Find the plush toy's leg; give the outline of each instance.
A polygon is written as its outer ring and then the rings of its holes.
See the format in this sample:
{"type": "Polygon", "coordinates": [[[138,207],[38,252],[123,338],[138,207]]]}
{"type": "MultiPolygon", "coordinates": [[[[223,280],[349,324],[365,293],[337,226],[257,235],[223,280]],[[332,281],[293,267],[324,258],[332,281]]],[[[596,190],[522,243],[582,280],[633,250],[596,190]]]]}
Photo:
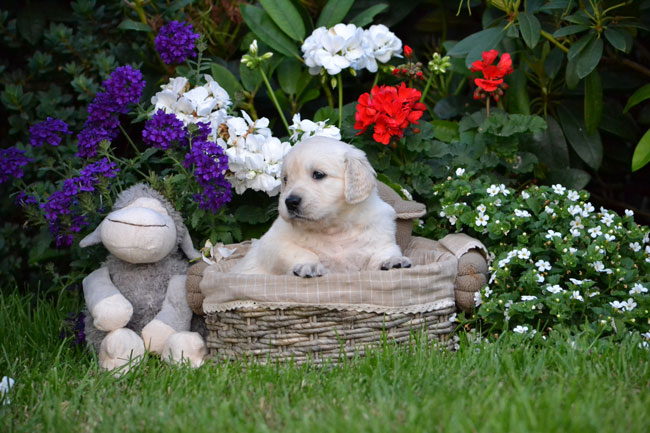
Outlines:
{"type": "Polygon", "coordinates": [[[166,339],[176,332],[189,330],[192,316],[192,312],[188,304],[185,286],[186,282],[186,275],[176,275],[171,278],[169,283],[165,299],[160,312],[142,329],[142,337],[148,350],[161,355],[166,339]]]}
{"type": "Polygon", "coordinates": [[[162,353],[162,358],[166,361],[173,364],[178,364],[184,362],[189,362],[192,367],[197,368],[201,366],[207,353],[207,348],[203,339],[197,332],[179,332],[170,336],[165,343],[162,353]]]}
{"type": "Polygon", "coordinates": [[[110,370],[125,366],[118,374],[120,374],[128,371],[130,367],[129,362],[139,362],[144,352],[144,345],[142,339],[133,331],[127,328],[120,328],[107,334],[101,344],[99,352],[99,363],[102,368],[110,370]]]}
{"type": "Polygon", "coordinates": [[[107,267],[102,267],[89,274],[82,282],[86,305],[93,318],[94,326],[101,331],[112,331],[124,327],[130,320],[133,313],[133,308],[131,304],[119,291],[112,282],[107,267]]]}

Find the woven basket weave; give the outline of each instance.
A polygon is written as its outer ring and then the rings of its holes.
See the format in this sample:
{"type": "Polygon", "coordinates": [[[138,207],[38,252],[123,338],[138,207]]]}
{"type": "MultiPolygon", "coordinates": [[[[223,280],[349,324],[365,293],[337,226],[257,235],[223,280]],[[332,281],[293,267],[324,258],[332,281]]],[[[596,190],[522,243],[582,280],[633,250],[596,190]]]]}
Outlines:
{"type": "Polygon", "coordinates": [[[383,341],[393,341],[399,344],[408,342],[416,332],[423,332],[428,341],[451,349],[453,344],[450,334],[455,327],[449,318],[456,311],[454,306],[422,313],[405,313],[389,314],[331,310],[314,307],[293,307],[284,309],[252,308],[242,308],[229,311],[211,313],[206,316],[207,336],[206,340],[210,356],[222,360],[244,359],[260,363],[292,360],[299,365],[308,361],[317,365],[327,362],[335,363],[342,359],[363,354],[368,347],[380,345],[383,341]]]}

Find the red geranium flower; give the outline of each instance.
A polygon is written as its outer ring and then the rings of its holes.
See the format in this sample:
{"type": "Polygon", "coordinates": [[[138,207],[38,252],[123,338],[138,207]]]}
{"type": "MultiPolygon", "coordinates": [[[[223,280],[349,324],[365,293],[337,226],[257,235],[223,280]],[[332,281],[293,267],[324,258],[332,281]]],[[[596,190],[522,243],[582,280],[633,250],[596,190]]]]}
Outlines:
{"type": "Polygon", "coordinates": [[[374,86],[370,93],[363,93],[358,100],[355,128],[360,131],[357,135],[361,134],[374,124],[373,138],[378,142],[387,145],[393,136],[401,138],[406,128],[412,124],[417,124],[426,108],[424,104],[419,102],[422,93],[416,89],[408,88],[402,82],[400,86],[374,86]]]}
{"type": "Polygon", "coordinates": [[[504,76],[513,72],[511,56],[507,53],[503,54],[497,65],[493,64],[499,53],[497,50],[491,50],[482,53],[482,60],[475,61],[469,69],[474,72],[482,72],[484,78],[476,78],[474,81],[478,87],[489,93],[496,91],[502,85],[504,76]]]}

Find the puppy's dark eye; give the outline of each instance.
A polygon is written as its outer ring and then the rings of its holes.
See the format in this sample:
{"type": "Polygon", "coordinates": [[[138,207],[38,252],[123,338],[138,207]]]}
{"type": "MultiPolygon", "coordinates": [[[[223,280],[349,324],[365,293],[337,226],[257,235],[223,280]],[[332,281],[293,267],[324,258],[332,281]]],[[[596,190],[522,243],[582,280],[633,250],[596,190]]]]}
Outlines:
{"type": "Polygon", "coordinates": [[[320,180],[326,177],[327,175],[324,173],[320,171],[314,171],[312,175],[313,179],[318,180],[320,180]]]}

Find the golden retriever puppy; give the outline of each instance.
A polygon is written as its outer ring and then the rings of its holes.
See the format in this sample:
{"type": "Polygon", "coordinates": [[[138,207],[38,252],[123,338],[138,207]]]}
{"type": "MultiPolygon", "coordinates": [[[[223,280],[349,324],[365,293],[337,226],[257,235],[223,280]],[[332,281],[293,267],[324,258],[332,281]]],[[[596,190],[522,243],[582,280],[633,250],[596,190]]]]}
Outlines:
{"type": "Polygon", "coordinates": [[[396,226],[394,209],[378,197],[376,186],[376,174],[362,151],[355,147],[334,139],[322,137],[312,137],[297,143],[285,157],[282,166],[282,186],[279,202],[279,216],[268,231],[259,240],[254,242],[250,250],[230,272],[252,274],[292,274],[307,278],[321,276],[327,273],[339,273],[351,271],[389,269],[411,266],[411,261],[403,256],[395,239],[396,226]]]}

